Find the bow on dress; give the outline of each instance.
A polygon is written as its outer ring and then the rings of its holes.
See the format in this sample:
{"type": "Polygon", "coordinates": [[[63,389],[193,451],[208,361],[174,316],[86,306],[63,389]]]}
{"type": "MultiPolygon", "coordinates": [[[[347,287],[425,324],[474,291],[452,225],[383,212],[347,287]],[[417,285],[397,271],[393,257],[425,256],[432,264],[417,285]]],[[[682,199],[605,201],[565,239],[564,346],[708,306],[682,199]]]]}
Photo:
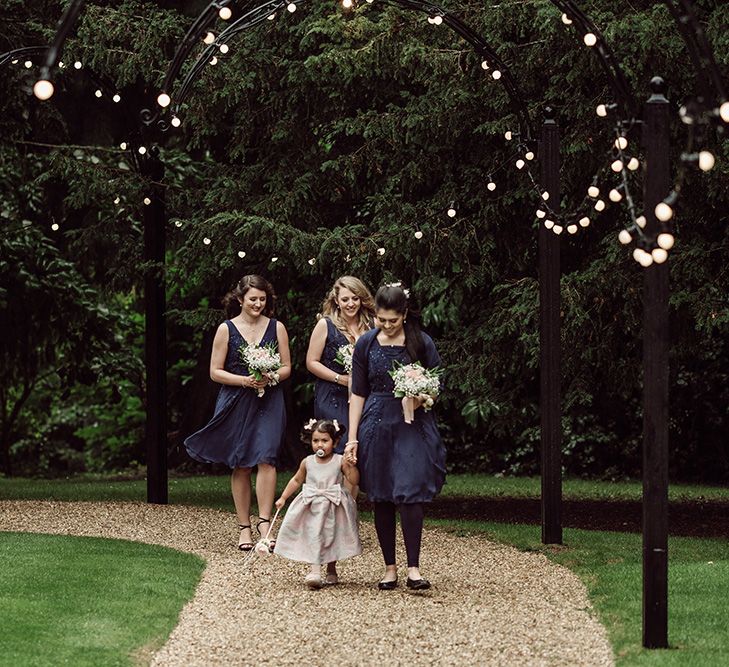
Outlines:
{"type": "Polygon", "coordinates": [[[341,503],[341,484],[335,484],[326,488],[319,488],[309,484],[303,484],[302,489],[302,497],[304,505],[309,505],[316,498],[321,497],[325,498],[337,506],[341,503]]]}

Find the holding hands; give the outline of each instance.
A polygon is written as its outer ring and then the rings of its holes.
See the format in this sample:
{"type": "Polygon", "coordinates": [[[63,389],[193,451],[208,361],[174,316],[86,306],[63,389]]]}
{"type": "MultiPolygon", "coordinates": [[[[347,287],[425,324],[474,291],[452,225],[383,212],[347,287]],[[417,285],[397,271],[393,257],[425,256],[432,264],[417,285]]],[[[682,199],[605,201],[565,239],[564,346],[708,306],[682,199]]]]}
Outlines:
{"type": "Polygon", "coordinates": [[[357,458],[358,440],[351,440],[346,443],[344,454],[344,458],[346,463],[353,465],[357,463],[357,458]]]}

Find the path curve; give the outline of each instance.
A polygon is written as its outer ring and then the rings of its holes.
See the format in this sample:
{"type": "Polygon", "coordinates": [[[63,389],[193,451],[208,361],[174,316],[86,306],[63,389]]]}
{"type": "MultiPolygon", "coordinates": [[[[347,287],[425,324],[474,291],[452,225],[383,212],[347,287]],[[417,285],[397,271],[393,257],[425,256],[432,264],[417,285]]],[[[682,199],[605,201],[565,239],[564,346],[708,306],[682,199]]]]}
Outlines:
{"type": "Polygon", "coordinates": [[[380,592],[373,586],[381,570],[381,559],[372,524],[363,521],[361,528],[365,555],[340,564],[340,586],[311,592],[301,585],[307,566],[274,557],[259,559],[243,569],[242,554],[234,549],[235,519],[232,514],[198,507],[116,503],[29,501],[1,501],[0,506],[0,530],[96,536],[159,544],[200,555],[208,562],[194,597],[182,610],[178,624],[164,646],[152,658],[152,665],[163,667],[235,665],[375,665],[383,667],[394,665],[583,665],[593,667],[615,664],[604,627],[596,620],[583,585],[575,574],[536,553],[525,553],[478,536],[460,537],[448,532],[428,529],[423,534],[423,572],[435,585],[428,593],[410,593],[402,586],[394,592],[380,592]]]}

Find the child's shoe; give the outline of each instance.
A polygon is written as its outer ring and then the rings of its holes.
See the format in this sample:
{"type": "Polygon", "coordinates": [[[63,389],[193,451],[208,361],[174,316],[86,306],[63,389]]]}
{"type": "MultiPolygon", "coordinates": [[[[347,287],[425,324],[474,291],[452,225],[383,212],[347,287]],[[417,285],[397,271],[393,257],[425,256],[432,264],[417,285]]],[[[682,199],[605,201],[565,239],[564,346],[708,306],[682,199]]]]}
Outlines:
{"type": "Polygon", "coordinates": [[[314,572],[308,573],[305,578],[305,584],[311,589],[318,589],[322,588],[322,579],[320,574],[314,572]]]}

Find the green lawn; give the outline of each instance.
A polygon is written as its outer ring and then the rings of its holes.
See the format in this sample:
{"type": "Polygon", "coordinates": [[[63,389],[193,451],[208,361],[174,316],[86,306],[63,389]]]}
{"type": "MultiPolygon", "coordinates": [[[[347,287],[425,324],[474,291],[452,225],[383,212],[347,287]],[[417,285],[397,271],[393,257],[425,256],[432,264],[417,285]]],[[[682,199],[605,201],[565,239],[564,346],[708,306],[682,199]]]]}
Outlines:
{"type": "Polygon", "coordinates": [[[16,667],[67,664],[75,667],[147,664],[151,653],[162,645],[176,624],[181,608],[192,596],[204,567],[203,561],[198,557],[163,547],[109,539],[18,533],[0,533],[0,643],[0,664],[16,667]]]}
{"type": "MultiPolygon", "coordinates": [[[[16,478],[0,478],[0,499],[106,500],[145,501],[146,482],[142,480],[110,480],[106,478],[80,477],[78,478],[49,480],[16,478]]],[[[540,478],[497,477],[492,475],[456,474],[448,476],[442,496],[466,496],[538,498],[540,494],[540,478]]],[[[228,476],[201,476],[171,478],[169,484],[171,502],[228,509],[232,509],[228,476]]],[[[563,484],[563,499],[628,500],[640,500],[643,491],[639,481],[620,482],[607,482],[576,479],[566,479],[563,484]]],[[[669,487],[670,500],[729,500],[729,487],[718,487],[674,484],[669,487]]],[[[279,492],[293,472],[283,471],[278,476],[279,492]]]]}

